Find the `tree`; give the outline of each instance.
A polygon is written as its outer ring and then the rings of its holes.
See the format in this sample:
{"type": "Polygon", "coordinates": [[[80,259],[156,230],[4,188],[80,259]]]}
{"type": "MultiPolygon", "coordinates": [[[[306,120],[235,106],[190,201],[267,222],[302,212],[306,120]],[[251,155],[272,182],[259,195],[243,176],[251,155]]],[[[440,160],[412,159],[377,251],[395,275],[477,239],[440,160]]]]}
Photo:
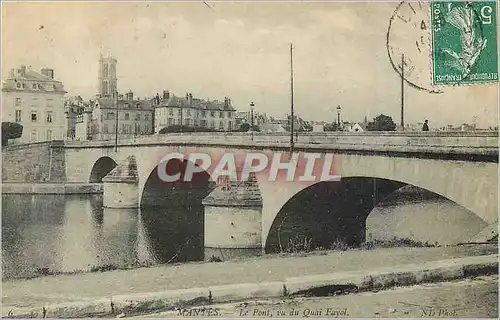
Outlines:
{"type": "Polygon", "coordinates": [[[2,146],[4,146],[8,144],[8,140],[10,139],[14,139],[22,137],[23,127],[21,124],[13,122],[2,122],[2,133],[1,131],[2,137],[2,146]]]}
{"type": "Polygon", "coordinates": [[[250,124],[245,122],[241,124],[239,130],[237,131],[242,132],[246,132],[250,130],[251,126],[250,124]]]}
{"type": "Polygon", "coordinates": [[[396,127],[396,125],[392,119],[392,117],[381,114],[373,119],[373,121],[368,123],[367,128],[368,131],[395,131],[396,127]]]}

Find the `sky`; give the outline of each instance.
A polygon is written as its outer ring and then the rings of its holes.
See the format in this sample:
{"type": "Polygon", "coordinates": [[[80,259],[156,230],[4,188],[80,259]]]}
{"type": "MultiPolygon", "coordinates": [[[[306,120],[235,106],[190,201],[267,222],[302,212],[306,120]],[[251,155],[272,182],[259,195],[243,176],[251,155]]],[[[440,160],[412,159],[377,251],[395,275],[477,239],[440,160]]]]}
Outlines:
{"type": "MultiPolygon", "coordinates": [[[[399,123],[401,98],[400,79],[390,64],[386,43],[389,21],[398,3],[293,2],[271,3],[197,2],[169,2],[17,3],[2,3],[2,78],[6,78],[10,69],[25,64],[36,70],[46,67],[54,69],[56,78],[63,82],[69,96],[78,95],[88,98],[95,96],[97,89],[98,61],[100,52],[117,58],[118,87],[121,93],[131,90],[142,98],[167,90],[181,96],[190,91],[197,98],[222,100],[228,95],[238,110],[248,111],[250,101],[254,102],[256,111],[280,117],[290,110],[290,59],[289,42],[294,44],[294,87],[295,109],[299,116],[309,120],[335,121],[337,115],[336,106],[341,105],[342,120],[362,121],[365,116],[371,119],[381,113],[391,116],[399,123]]],[[[445,86],[441,95],[405,86],[405,123],[415,123],[429,119],[431,127],[475,122],[481,127],[498,126],[498,83],[460,86],[445,86]]]]}

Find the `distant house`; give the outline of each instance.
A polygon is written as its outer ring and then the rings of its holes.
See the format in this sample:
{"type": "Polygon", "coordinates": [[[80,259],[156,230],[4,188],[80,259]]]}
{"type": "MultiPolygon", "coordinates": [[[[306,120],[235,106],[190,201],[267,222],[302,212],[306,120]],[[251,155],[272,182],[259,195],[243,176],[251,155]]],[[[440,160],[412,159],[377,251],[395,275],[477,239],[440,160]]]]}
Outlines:
{"type": "Polygon", "coordinates": [[[363,132],[367,131],[367,123],[360,123],[356,122],[350,127],[348,131],[351,132],[363,132]]]}

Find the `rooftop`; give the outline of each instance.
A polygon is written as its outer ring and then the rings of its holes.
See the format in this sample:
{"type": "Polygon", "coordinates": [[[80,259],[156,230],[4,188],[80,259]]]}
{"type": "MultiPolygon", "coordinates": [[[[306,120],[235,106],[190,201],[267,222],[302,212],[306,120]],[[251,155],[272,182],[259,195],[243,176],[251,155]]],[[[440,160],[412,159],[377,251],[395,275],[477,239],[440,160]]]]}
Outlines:
{"type": "Polygon", "coordinates": [[[159,99],[159,103],[156,107],[171,107],[188,108],[192,108],[204,110],[223,111],[233,111],[237,110],[232,106],[230,99],[226,98],[225,97],[225,101],[221,101],[215,100],[213,101],[194,98],[192,96],[180,97],[173,95],[169,95],[168,99],[160,98],[155,99],[159,99]]]}
{"type": "Polygon", "coordinates": [[[42,69],[40,73],[26,68],[26,66],[22,66],[16,70],[12,69],[8,77],[4,82],[2,86],[2,91],[6,92],[11,91],[40,92],[49,92],[66,93],[62,82],[54,79],[54,70],[50,69],[42,69]]]}

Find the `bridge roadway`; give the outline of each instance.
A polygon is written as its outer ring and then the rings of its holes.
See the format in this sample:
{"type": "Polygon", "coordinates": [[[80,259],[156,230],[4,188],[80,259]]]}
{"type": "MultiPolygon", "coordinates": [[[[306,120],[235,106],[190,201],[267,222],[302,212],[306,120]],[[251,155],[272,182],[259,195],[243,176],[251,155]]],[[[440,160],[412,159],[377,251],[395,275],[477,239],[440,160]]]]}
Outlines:
{"type": "MultiPolygon", "coordinates": [[[[341,176],[345,187],[350,183],[365,190],[359,194],[365,207],[351,209],[358,212],[361,225],[373,206],[373,182],[399,187],[406,184],[425,189],[440,195],[471,211],[491,227],[498,222],[498,132],[381,132],[359,133],[330,132],[326,133],[302,133],[296,138],[295,151],[319,154],[334,154],[334,173],[341,176]]],[[[27,145],[7,146],[3,152],[3,181],[88,183],[104,167],[104,175],[112,176],[115,165],[126,167],[132,161],[137,167],[137,186],[131,191],[119,190],[110,197],[119,201],[132,201],[133,205],[139,206],[148,188],[155,188],[150,182],[160,161],[167,153],[176,152],[187,154],[194,152],[204,152],[221,155],[226,152],[245,153],[252,149],[270,152],[277,150],[288,151],[290,146],[290,135],[283,134],[242,133],[188,133],[138,137],[132,140],[119,140],[117,152],[114,147],[114,141],[57,141],[27,145]],[[23,151],[33,152],[37,147],[40,154],[50,154],[46,157],[26,156],[23,151]],[[7,170],[9,166],[16,167],[15,171],[7,170]],[[106,163],[114,164],[106,169],[106,163]]],[[[291,200],[316,183],[292,182],[284,184],[268,181],[264,175],[257,174],[257,180],[262,198],[262,207],[259,211],[260,220],[252,224],[246,216],[227,212],[229,219],[218,222],[217,230],[208,241],[221,247],[256,246],[265,246],[270,231],[275,226],[284,207],[291,200]]],[[[476,235],[464,233],[464,242],[476,235]]],[[[381,199],[388,195],[381,192],[376,198],[381,199]]],[[[341,199],[331,199],[334,203],[341,199]]]]}

